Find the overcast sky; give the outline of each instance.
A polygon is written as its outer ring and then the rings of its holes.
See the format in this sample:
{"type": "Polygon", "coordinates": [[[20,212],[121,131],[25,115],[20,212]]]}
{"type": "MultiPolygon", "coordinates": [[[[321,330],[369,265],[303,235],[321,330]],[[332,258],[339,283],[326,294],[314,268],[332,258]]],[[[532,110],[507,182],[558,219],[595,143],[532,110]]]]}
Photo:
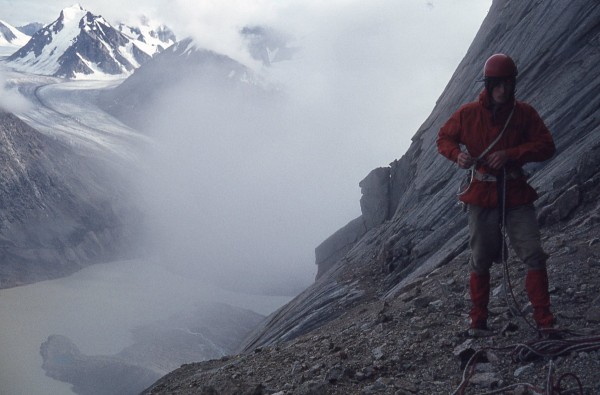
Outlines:
{"type": "MultiPolygon", "coordinates": [[[[258,234],[275,240],[278,233],[295,232],[295,239],[280,239],[281,252],[268,258],[275,266],[288,255],[295,256],[291,261],[305,279],[314,276],[314,248],[327,237],[360,214],[358,182],[373,169],[399,159],[410,145],[412,137],[430,113],[456,67],[464,56],[491,4],[491,0],[286,0],[89,0],[80,2],[85,9],[104,16],[109,22],[130,21],[141,13],[172,28],[180,39],[191,35],[198,45],[227,55],[255,69],[269,79],[284,86],[286,93],[292,100],[281,123],[294,124],[285,136],[278,135],[275,128],[263,134],[264,142],[271,142],[271,152],[261,147],[249,155],[262,161],[261,167],[270,177],[264,184],[276,189],[279,182],[300,184],[276,190],[291,215],[282,219],[281,227],[270,227],[268,236],[263,228],[257,228],[248,243],[256,248],[255,257],[265,253],[258,234]],[[247,25],[266,25],[288,33],[300,50],[293,61],[281,63],[264,70],[251,59],[238,32],[247,25]]],[[[17,26],[33,21],[48,23],[56,19],[61,9],[74,3],[60,0],[0,0],[0,19],[17,26]]],[[[253,222],[262,222],[269,213],[270,203],[256,185],[238,204],[240,212],[256,206],[253,222]]],[[[264,112],[251,121],[260,129],[268,128],[269,119],[265,109],[259,109],[264,112]]],[[[227,157],[235,160],[248,158],[242,147],[239,151],[227,153],[227,157]]],[[[222,190],[239,188],[237,184],[222,184],[222,190]]],[[[227,167],[222,154],[213,159],[227,167]]],[[[189,145],[175,149],[189,149],[189,145]]]]}

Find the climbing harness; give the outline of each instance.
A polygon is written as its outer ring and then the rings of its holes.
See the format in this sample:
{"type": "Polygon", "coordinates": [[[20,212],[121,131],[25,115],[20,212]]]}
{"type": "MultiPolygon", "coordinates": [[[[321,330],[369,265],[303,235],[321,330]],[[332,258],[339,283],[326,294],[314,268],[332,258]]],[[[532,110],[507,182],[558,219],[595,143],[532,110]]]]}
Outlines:
{"type": "Polygon", "coordinates": [[[473,179],[477,179],[477,174],[482,175],[476,170],[476,166],[491,149],[497,144],[504,134],[513,116],[516,105],[516,101],[514,101],[513,106],[509,115],[501,131],[498,135],[482,153],[477,157],[472,165],[467,170],[466,176],[463,180],[459,186],[459,189],[457,195],[460,196],[464,194],[469,190],[472,183],[473,179]]]}

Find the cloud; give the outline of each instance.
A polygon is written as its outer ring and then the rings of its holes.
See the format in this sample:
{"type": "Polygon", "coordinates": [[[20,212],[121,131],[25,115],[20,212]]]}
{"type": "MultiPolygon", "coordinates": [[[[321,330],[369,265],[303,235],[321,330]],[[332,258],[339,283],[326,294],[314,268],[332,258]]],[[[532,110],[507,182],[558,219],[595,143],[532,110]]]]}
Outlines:
{"type": "Polygon", "coordinates": [[[30,103],[20,94],[15,86],[7,80],[6,76],[0,72],[0,110],[3,110],[7,112],[16,113],[24,112],[30,107],[30,103]]]}
{"type": "Polygon", "coordinates": [[[293,60],[276,63],[270,68],[256,68],[265,79],[279,88],[279,95],[269,99],[227,93],[217,86],[190,83],[163,93],[160,105],[153,109],[152,128],[160,149],[149,157],[150,177],[145,183],[154,229],[166,262],[184,266],[190,275],[224,277],[239,283],[270,277],[272,282],[295,280],[307,283],[315,275],[314,248],[328,236],[360,214],[358,182],[375,167],[384,166],[402,156],[465,52],[482,20],[465,15],[448,20],[452,7],[441,4],[432,9],[423,3],[376,0],[371,2],[353,1],[298,1],[274,2],[266,0],[198,3],[187,0],[177,0],[165,17],[182,22],[169,24],[185,27],[200,46],[224,53],[243,63],[249,58],[239,31],[244,26],[265,25],[290,34],[294,39],[289,45],[300,48],[293,60]]]}

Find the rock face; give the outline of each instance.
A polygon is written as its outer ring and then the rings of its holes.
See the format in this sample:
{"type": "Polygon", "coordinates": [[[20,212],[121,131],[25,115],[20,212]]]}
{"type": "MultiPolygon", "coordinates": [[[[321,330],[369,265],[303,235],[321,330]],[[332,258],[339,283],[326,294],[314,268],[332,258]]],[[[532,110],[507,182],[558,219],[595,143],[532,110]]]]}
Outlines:
{"type": "Polygon", "coordinates": [[[371,229],[381,224],[389,218],[390,190],[390,168],[377,168],[370,172],[368,176],[359,183],[361,190],[362,196],[360,200],[360,205],[363,218],[367,229],[371,229]]]}
{"type": "Polygon", "coordinates": [[[71,149],[31,128],[14,115],[0,111],[0,287],[4,288],[67,275],[89,264],[123,257],[132,251],[128,246],[134,246],[135,232],[139,218],[124,190],[124,186],[105,165],[75,153],[71,149]]]}
{"type": "MultiPolygon", "coordinates": [[[[553,301],[564,314],[560,324],[573,329],[589,326],[596,315],[593,303],[598,285],[596,276],[591,277],[599,257],[597,231],[600,189],[600,95],[600,50],[600,4],[595,0],[530,2],[495,0],[474,41],[431,113],[412,139],[412,144],[404,156],[389,165],[389,195],[369,199],[372,184],[377,192],[387,188],[372,175],[361,185],[366,193],[362,216],[346,225],[317,248],[318,281],[272,316],[245,343],[241,366],[226,360],[182,368],[153,386],[147,393],[167,393],[191,384],[207,393],[294,393],[452,393],[460,383],[461,372],[451,350],[463,342],[455,334],[466,326],[467,300],[465,263],[468,257],[466,217],[457,204],[456,191],[463,171],[437,153],[435,142],[439,128],[461,104],[475,100],[483,86],[479,81],[484,60],[497,51],[512,55],[519,68],[516,97],[535,106],[555,138],[557,153],[552,160],[527,167],[531,182],[540,195],[537,204],[545,242],[551,257],[548,264],[555,295],[553,301]],[[367,229],[365,212],[374,220],[372,228],[367,229]],[[237,377],[237,382],[226,384],[226,377],[237,377]]],[[[598,392],[598,352],[562,359],[563,372],[571,367],[584,376],[590,393],[598,392]]],[[[487,355],[495,370],[479,376],[479,385],[491,387],[535,379],[534,375],[515,377],[500,368],[502,357],[487,355]]],[[[509,333],[511,328],[496,331],[488,343],[504,345],[500,332],[509,333]]],[[[499,308],[497,325],[508,323],[509,315],[499,308]]],[[[522,266],[516,261],[510,271],[523,278],[522,266]]],[[[519,324],[519,339],[527,335],[519,324]]],[[[499,282],[497,266],[494,280],[499,282]]]]}
{"type": "Polygon", "coordinates": [[[364,236],[366,232],[381,224],[390,218],[390,193],[391,189],[390,168],[377,168],[370,172],[359,184],[361,188],[362,196],[360,202],[362,215],[355,219],[339,230],[323,242],[315,249],[316,263],[318,265],[317,280],[333,266],[337,262],[364,236]]]}

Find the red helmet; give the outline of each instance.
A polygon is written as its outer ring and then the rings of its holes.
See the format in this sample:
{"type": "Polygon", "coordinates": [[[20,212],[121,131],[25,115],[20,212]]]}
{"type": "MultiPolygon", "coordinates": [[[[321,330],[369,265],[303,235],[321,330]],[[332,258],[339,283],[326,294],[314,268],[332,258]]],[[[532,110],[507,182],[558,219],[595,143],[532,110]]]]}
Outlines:
{"type": "Polygon", "coordinates": [[[484,77],[491,77],[493,78],[498,77],[516,77],[518,73],[517,67],[512,59],[508,56],[504,54],[495,54],[490,57],[486,60],[484,67],[484,77]]]}

